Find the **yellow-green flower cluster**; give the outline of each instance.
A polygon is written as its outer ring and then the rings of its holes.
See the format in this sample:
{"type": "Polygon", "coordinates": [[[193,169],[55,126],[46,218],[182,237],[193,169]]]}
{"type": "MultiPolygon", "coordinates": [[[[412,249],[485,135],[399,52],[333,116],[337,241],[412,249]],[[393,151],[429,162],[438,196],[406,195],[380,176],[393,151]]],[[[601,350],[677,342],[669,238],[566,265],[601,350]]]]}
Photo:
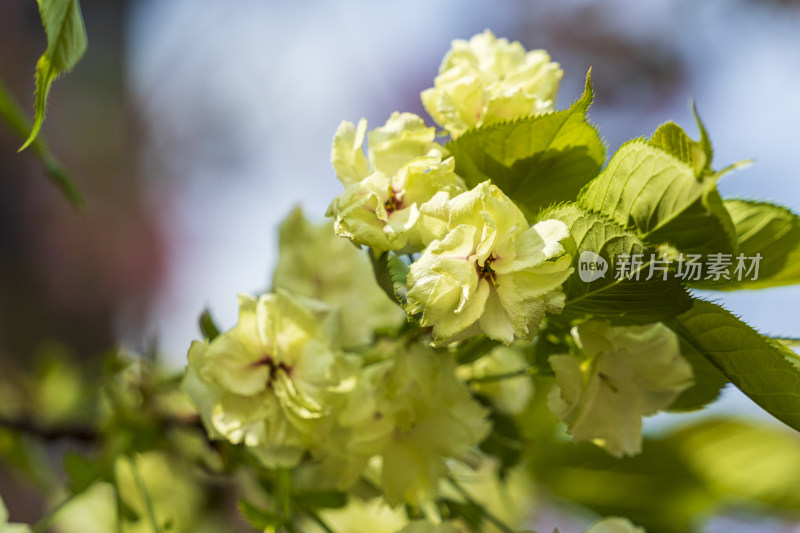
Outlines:
{"type": "Polygon", "coordinates": [[[515,338],[530,339],[535,335],[546,311],[559,313],[565,304],[561,285],[572,272],[571,259],[561,243],[569,236],[566,224],[556,220],[546,220],[530,226],[519,208],[494,185],[484,182],[468,192],[458,196],[450,202],[447,233],[443,239],[433,241],[411,266],[408,278],[408,313],[420,313],[420,324],[432,327],[434,340],[439,343],[447,343],[482,332],[490,338],[511,344],[515,338]]]}
{"type": "MultiPolygon", "coordinates": [[[[406,533],[455,533],[468,530],[463,519],[441,505],[446,501],[471,503],[472,491],[455,481],[467,470],[474,476],[496,480],[508,474],[504,458],[485,456],[479,447],[491,430],[489,407],[512,417],[528,412],[533,394],[529,349],[548,313],[560,314],[567,303],[562,286],[573,273],[571,251],[576,247],[566,223],[554,219],[532,220],[490,179],[467,187],[436,131],[415,114],[396,112],[381,126],[368,132],[366,120],[340,123],[332,142],[331,162],[345,190],[329,204],[331,224],[312,226],[297,209],[281,227],[280,258],[271,294],[239,297],[239,321],[231,330],[191,345],[184,389],[196,407],[211,438],[242,445],[269,468],[291,468],[292,493],[352,490],[349,507],[323,513],[340,528],[406,533]],[[492,347],[479,357],[458,343],[477,335],[476,345],[492,347]],[[480,469],[495,460],[495,467],[480,469]]],[[[591,320],[571,328],[554,319],[549,326],[575,349],[548,357],[556,378],[547,403],[576,441],[591,440],[617,457],[640,452],[642,418],[666,408],[693,382],[692,366],[681,356],[677,336],[661,323],[634,327],[617,327],[591,320]]],[[[489,30],[466,41],[454,41],[433,86],[420,95],[427,111],[454,139],[470,128],[552,111],[562,72],[543,50],[526,52],[520,43],[497,39],[489,30]]],[[[624,518],[609,518],[591,525],[589,533],[642,531],[624,518]]],[[[505,494],[494,497],[514,524],[528,520],[528,509],[505,494]]],[[[530,485],[519,492],[527,497],[530,485]]]]}
{"type": "Polygon", "coordinates": [[[556,383],[551,390],[548,401],[551,410],[567,424],[569,432],[575,441],[591,440],[615,456],[632,455],[641,452],[641,434],[642,418],[669,407],[678,395],[693,384],[692,366],[681,356],[677,335],[661,323],[645,326],[613,327],[599,321],[590,321],[573,328],[572,335],[580,353],[549,356],[549,361],[555,373],[556,383]]]}
{"type": "Polygon", "coordinates": [[[313,224],[305,217],[300,209],[295,209],[280,226],[280,252],[273,278],[273,287],[284,289],[298,295],[314,298],[323,301],[341,315],[338,339],[344,348],[366,346],[373,340],[376,330],[396,328],[405,321],[405,314],[378,285],[375,279],[371,263],[365,251],[358,249],[345,239],[336,236],[331,223],[313,224]]]}
{"type": "Polygon", "coordinates": [[[346,190],[332,201],[327,214],[335,219],[334,227],[337,234],[348,238],[358,245],[366,245],[378,251],[398,250],[417,251],[439,235],[442,222],[437,223],[441,206],[452,196],[464,190],[463,181],[454,173],[454,162],[443,147],[435,141],[435,128],[427,127],[421,118],[410,113],[394,113],[384,126],[369,132],[367,158],[361,148],[366,134],[366,120],[362,119],[357,127],[349,122],[342,122],[334,137],[331,159],[338,176],[346,190]]]}
{"type": "Polygon", "coordinates": [[[297,467],[307,457],[309,465],[319,473],[314,482],[319,486],[326,473],[336,488],[346,489],[368,471],[377,472],[377,483],[392,506],[405,501],[421,507],[437,498],[439,480],[449,474],[448,460],[465,459],[488,434],[487,412],[471,395],[466,385],[456,376],[454,356],[434,353],[427,345],[411,340],[379,344],[368,357],[342,353],[331,341],[336,321],[321,303],[280,292],[255,298],[241,296],[239,324],[209,342],[195,342],[191,347],[184,388],[194,402],[211,437],[243,444],[268,467],[297,467]]]}
{"type": "Polygon", "coordinates": [[[435,353],[422,343],[396,344],[386,349],[386,360],[364,368],[358,377],[356,389],[348,398],[347,405],[341,415],[341,424],[351,430],[343,450],[349,462],[358,464],[357,472],[371,459],[376,458],[380,481],[387,503],[394,505],[404,500],[420,506],[433,500],[438,492],[437,483],[449,473],[446,459],[463,459],[487,436],[490,427],[486,419],[488,412],[471,396],[467,387],[455,374],[455,361],[451,355],[435,353]]]}
{"type": "MultiPolygon", "coordinates": [[[[419,116],[395,112],[383,126],[366,134],[366,121],[341,123],[334,137],[331,160],[338,176],[346,188],[329,206],[328,216],[334,217],[335,232],[356,244],[369,246],[375,252],[422,253],[411,265],[407,280],[407,314],[416,316],[422,326],[431,326],[433,339],[440,346],[480,333],[509,345],[517,338],[532,339],[547,311],[559,314],[565,303],[561,285],[572,272],[571,260],[562,243],[570,237],[564,223],[547,219],[532,226],[514,202],[488,180],[468,191],[455,171],[454,161],[436,140],[435,128],[427,127],[419,116]],[[361,148],[366,136],[368,140],[366,156],[361,148]]],[[[466,42],[456,40],[444,61],[435,88],[424,91],[421,99],[432,116],[454,136],[468,127],[502,119],[518,118],[552,109],[562,70],[542,51],[526,52],[519,43],[496,38],[487,31],[466,42]]]]}
{"type": "Polygon", "coordinates": [[[183,387],[200,412],[210,436],[245,445],[268,466],[292,466],[297,464],[307,450],[314,450],[322,444],[333,423],[331,412],[335,397],[354,371],[352,362],[336,350],[332,341],[336,325],[326,307],[319,302],[303,299],[281,291],[256,298],[241,295],[239,321],[234,328],[209,342],[194,342],[189,352],[189,363],[183,387]]]}
{"type": "Polygon", "coordinates": [[[422,102],[432,118],[455,138],[470,128],[505,120],[552,111],[563,72],[557,63],[551,62],[548,54],[543,50],[526,51],[520,43],[497,38],[487,30],[466,41],[456,39],[441,65],[433,87],[422,92],[422,102]]]}

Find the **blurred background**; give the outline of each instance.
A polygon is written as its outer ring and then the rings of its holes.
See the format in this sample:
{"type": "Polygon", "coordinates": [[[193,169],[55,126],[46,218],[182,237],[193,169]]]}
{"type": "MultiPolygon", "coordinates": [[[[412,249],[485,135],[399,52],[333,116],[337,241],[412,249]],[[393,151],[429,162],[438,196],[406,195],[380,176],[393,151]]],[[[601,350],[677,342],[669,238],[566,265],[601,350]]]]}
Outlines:
{"type": "MultiPolygon", "coordinates": [[[[673,120],[697,136],[689,104],[693,98],[714,142],[716,169],[742,159],[755,159],[756,165],[722,179],[722,196],[767,199],[800,212],[800,186],[795,135],[800,119],[800,3],[784,0],[606,0],[500,0],[410,0],[400,3],[353,1],[81,0],[89,38],[89,51],[73,73],[54,84],[44,134],[87,196],[88,208],[82,216],[71,212],[30,154],[16,154],[20,141],[0,127],[0,372],[33,364],[44,343],[57,341],[75,358],[94,360],[121,340],[137,350],[159,350],[176,370],[182,366],[202,308],[209,307],[226,328],[236,321],[236,293],[268,289],[277,249],[277,224],[299,203],[310,216],[321,219],[331,198],[342,190],[329,164],[330,141],[339,121],[367,118],[372,128],[383,123],[394,109],[424,114],[418,92],[430,86],[452,38],[466,38],[487,28],[529,48],[545,48],[566,70],[557,107],[564,107],[580,95],[587,68],[592,67],[597,98],[590,112],[612,152],[627,138],[649,135],[662,121],[673,120]]],[[[33,109],[33,68],[46,43],[33,0],[0,1],[0,76],[28,111],[33,109]]],[[[763,333],[800,336],[800,287],[713,295],[763,333]]],[[[729,389],[711,411],[738,412],[769,419],[745,397],[729,389]]],[[[664,415],[650,421],[649,430],[656,434],[675,417],[664,415]]]]}

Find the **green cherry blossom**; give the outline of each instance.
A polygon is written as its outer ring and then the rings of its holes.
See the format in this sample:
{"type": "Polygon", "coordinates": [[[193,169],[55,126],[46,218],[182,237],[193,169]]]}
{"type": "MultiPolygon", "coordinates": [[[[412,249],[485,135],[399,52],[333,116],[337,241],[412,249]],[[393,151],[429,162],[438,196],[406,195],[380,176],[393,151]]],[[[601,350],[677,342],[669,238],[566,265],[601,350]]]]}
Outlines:
{"type": "Polygon", "coordinates": [[[357,126],[348,121],[343,121],[335,133],[331,151],[331,160],[338,177],[345,187],[358,182],[374,172],[378,172],[391,176],[407,163],[419,157],[432,157],[442,159],[448,155],[443,146],[435,141],[436,132],[434,127],[428,127],[420,117],[414,114],[394,112],[383,126],[374,129],[367,134],[367,120],[362,118],[357,126]],[[368,137],[367,156],[363,153],[364,137],[368,137]]]}
{"type": "Polygon", "coordinates": [[[555,373],[556,381],[548,396],[548,405],[554,414],[567,423],[568,431],[575,441],[591,440],[615,456],[634,455],[641,451],[641,435],[642,417],[654,414],[670,405],[681,392],[693,384],[692,366],[681,356],[677,337],[670,329],[660,323],[645,326],[613,327],[600,321],[589,321],[573,328],[572,335],[581,352],[577,355],[564,354],[550,356],[549,361],[555,373]]]}
{"type": "Polygon", "coordinates": [[[561,286],[571,273],[571,259],[561,243],[569,237],[566,225],[556,220],[545,220],[530,227],[520,209],[495,186],[487,181],[453,199],[449,207],[448,232],[443,239],[433,241],[411,266],[408,278],[407,313],[419,315],[422,326],[431,326],[436,344],[444,344],[481,332],[494,339],[511,344],[515,338],[531,339],[536,333],[546,311],[557,313],[563,309],[564,297],[561,286]]]}
{"type": "Polygon", "coordinates": [[[382,348],[385,359],[365,366],[359,373],[354,390],[347,396],[347,404],[340,412],[340,424],[350,432],[341,456],[357,466],[350,472],[360,472],[368,463],[377,459],[380,466],[378,478],[387,502],[392,506],[405,501],[417,506],[432,502],[438,493],[437,482],[449,473],[448,460],[465,458],[485,437],[490,429],[486,410],[471,396],[467,387],[456,375],[454,357],[449,354],[438,354],[422,343],[397,342],[382,348]]]}
{"type": "Polygon", "coordinates": [[[551,62],[548,54],[543,50],[526,51],[520,43],[496,38],[491,31],[487,30],[467,41],[455,40],[441,65],[433,87],[420,93],[423,105],[436,122],[449,131],[454,138],[472,127],[552,111],[563,72],[557,63],[551,62]]]}
{"type": "Polygon", "coordinates": [[[409,113],[394,113],[384,126],[369,132],[367,156],[361,151],[366,129],[366,121],[362,120],[357,127],[347,121],[342,123],[334,138],[331,159],[338,176],[347,189],[333,200],[326,215],[335,218],[334,228],[337,234],[348,238],[358,245],[367,245],[378,251],[398,250],[411,251],[422,249],[427,243],[440,236],[446,225],[448,200],[464,190],[463,181],[454,173],[454,163],[441,145],[435,142],[435,128],[426,127],[421,118],[409,113]]]}
{"type": "Polygon", "coordinates": [[[280,253],[273,279],[273,287],[285,289],[295,294],[315,298],[331,306],[341,315],[341,327],[338,335],[344,348],[368,345],[373,339],[377,329],[394,329],[406,321],[405,313],[380,289],[375,279],[368,255],[334,233],[332,222],[312,224],[297,207],[280,226],[280,253]]]}
{"type": "Polygon", "coordinates": [[[330,343],[334,323],[322,303],[298,298],[282,291],[257,298],[241,295],[239,321],[234,328],[209,342],[194,342],[189,352],[189,363],[184,383],[184,389],[199,411],[211,437],[244,444],[268,466],[291,466],[299,461],[304,451],[315,448],[322,441],[332,422],[330,411],[332,391],[341,384],[346,375],[349,361],[332,350],[330,343]]]}
{"type": "Polygon", "coordinates": [[[533,394],[533,381],[526,370],[530,366],[521,351],[514,347],[499,346],[470,364],[459,367],[458,374],[462,379],[472,381],[471,388],[476,392],[490,399],[495,408],[501,412],[512,415],[520,414],[528,404],[533,394]]]}

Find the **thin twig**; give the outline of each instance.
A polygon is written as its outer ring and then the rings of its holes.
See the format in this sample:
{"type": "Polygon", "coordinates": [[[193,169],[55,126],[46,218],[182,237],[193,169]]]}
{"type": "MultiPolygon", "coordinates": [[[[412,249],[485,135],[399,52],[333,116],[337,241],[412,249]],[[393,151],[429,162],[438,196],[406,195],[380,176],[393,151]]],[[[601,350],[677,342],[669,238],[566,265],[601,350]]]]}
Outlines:
{"type": "Polygon", "coordinates": [[[304,512],[315,522],[327,533],[336,533],[318,514],[313,511],[309,509],[303,509],[304,512]]]}
{"type": "Polygon", "coordinates": [[[483,383],[503,380],[528,375],[534,375],[537,370],[535,367],[529,367],[514,371],[498,374],[483,376],[473,377],[466,380],[467,383],[483,383]]]}
{"type": "Polygon", "coordinates": [[[148,490],[139,472],[138,467],[133,457],[128,458],[132,474],[142,496],[143,497],[148,517],[149,520],[154,533],[161,533],[157,521],[152,501],[148,490]]]}
{"type": "Polygon", "coordinates": [[[447,480],[464,499],[468,504],[476,509],[489,521],[495,525],[498,529],[504,533],[516,533],[513,529],[492,513],[481,504],[474,500],[471,495],[452,478],[448,478],[447,480]]]}

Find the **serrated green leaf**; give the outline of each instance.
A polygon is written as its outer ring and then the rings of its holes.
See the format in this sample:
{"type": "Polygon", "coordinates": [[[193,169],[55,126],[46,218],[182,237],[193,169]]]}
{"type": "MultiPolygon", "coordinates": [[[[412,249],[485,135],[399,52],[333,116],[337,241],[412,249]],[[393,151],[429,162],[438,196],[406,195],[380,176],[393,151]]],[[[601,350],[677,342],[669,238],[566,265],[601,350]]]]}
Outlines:
{"type": "Polygon", "coordinates": [[[263,509],[243,499],[238,502],[238,508],[241,514],[251,526],[262,531],[268,528],[275,527],[273,528],[281,527],[285,522],[281,517],[276,514],[263,509]]]}
{"type": "Polygon", "coordinates": [[[776,342],[779,342],[792,349],[800,348],[800,339],[796,338],[785,338],[773,337],[772,340],[776,342]]]}
{"type": "Polygon", "coordinates": [[[711,165],[713,157],[713,151],[707,131],[693,102],[692,109],[701,136],[699,141],[695,141],[679,126],[673,122],[667,122],[659,127],[649,140],[650,144],[658,147],[676,157],[693,168],[697,177],[713,172],[711,165]]]}
{"type": "Polygon", "coordinates": [[[747,259],[760,255],[757,278],[753,280],[753,274],[747,275],[746,269],[737,274],[736,269],[738,262],[734,256],[729,272],[730,282],[709,288],[720,290],[755,289],[782,286],[800,283],[800,217],[788,209],[771,203],[758,201],[738,200],[725,200],[725,206],[731,215],[738,237],[738,252],[746,261],[745,268],[749,268],[751,261],[747,259]]]}
{"type": "Polygon", "coordinates": [[[613,157],[604,171],[584,188],[579,197],[580,203],[591,210],[603,213],[621,225],[633,228],[644,241],[656,244],[667,243],[684,253],[733,253],[736,248],[736,236],[733,224],[716,191],[716,174],[697,177],[693,168],[673,155],[643,140],[633,140],[623,145],[613,157]]]}
{"type": "MultiPolygon", "coordinates": [[[[80,191],[66,170],[50,151],[43,137],[39,136],[32,142],[31,147],[34,155],[41,162],[48,177],[59,190],[68,202],[76,209],[82,208],[85,203],[80,191]]],[[[0,80],[0,118],[15,135],[24,140],[31,134],[31,124],[14,98],[2,82],[0,80]]]]}
{"type": "Polygon", "coordinates": [[[406,303],[407,287],[407,278],[409,271],[409,265],[394,253],[390,253],[387,258],[387,264],[390,278],[392,282],[395,299],[404,307],[406,303]]]}
{"type": "Polygon", "coordinates": [[[584,95],[566,110],[509,121],[472,129],[447,145],[456,162],[456,172],[472,187],[489,179],[515,201],[530,219],[541,209],[558,202],[574,200],[582,187],[598,173],[605,159],[605,147],[595,127],[587,121],[586,114],[593,98],[590,73],[588,73],[584,95]]]}
{"type": "Polygon", "coordinates": [[[624,516],[644,527],[648,533],[680,533],[695,532],[697,517],[712,511],[718,499],[705,485],[700,477],[692,471],[674,447],[653,439],[644,439],[642,454],[618,460],[590,442],[567,446],[557,443],[547,446],[540,445],[530,456],[535,479],[547,488],[551,494],[590,509],[601,516],[624,516]]]}
{"type": "Polygon", "coordinates": [[[34,122],[30,135],[20,150],[23,150],[31,144],[37,136],[44,120],[48,96],[52,82],[62,74],[71,71],[86,51],[87,43],[85,28],[78,0],[38,0],[40,14],[47,37],[48,47],[37,63],[36,70],[36,89],[34,122]]]}
{"type": "Polygon", "coordinates": [[[710,362],[736,386],[766,411],[792,428],[800,431],[800,366],[798,356],[788,348],[763,336],[722,307],[696,298],[691,309],[667,322],[670,328],[710,362]]]}
{"type": "Polygon", "coordinates": [[[688,136],[681,127],[673,122],[667,122],[658,127],[649,140],[650,144],[658,147],[681,160],[693,168],[696,176],[702,176],[710,167],[710,162],[700,143],[695,141],[688,136]]]}
{"type": "Polygon", "coordinates": [[[566,306],[561,316],[553,318],[570,320],[593,317],[604,319],[616,324],[646,324],[674,316],[687,310],[691,305],[691,298],[680,282],[671,271],[663,280],[663,272],[656,271],[650,280],[649,264],[652,253],[636,235],[614,222],[599,214],[590,212],[575,204],[568,204],[548,210],[541,218],[556,218],[567,225],[574,240],[573,265],[575,272],[562,286],[566,295],[566,306]],[[581,256],[585,251],[598,255],[609,266],[604,276],[589,282],[583,281],[580,276],[581,256]],[[643,261],[638,280],[617,276],[619,259],[623,255],[632,256],[642,254],[643,261]]]}
{"type": "Polygon", "coordinates": [[[400,303],[396,293],[389,261],[390,252],[384,252],[376,256],[373,250],[370,250],[369,256],[371,260],[376,281],[379,286],[390,299],[396,303],[400,303]]]}

